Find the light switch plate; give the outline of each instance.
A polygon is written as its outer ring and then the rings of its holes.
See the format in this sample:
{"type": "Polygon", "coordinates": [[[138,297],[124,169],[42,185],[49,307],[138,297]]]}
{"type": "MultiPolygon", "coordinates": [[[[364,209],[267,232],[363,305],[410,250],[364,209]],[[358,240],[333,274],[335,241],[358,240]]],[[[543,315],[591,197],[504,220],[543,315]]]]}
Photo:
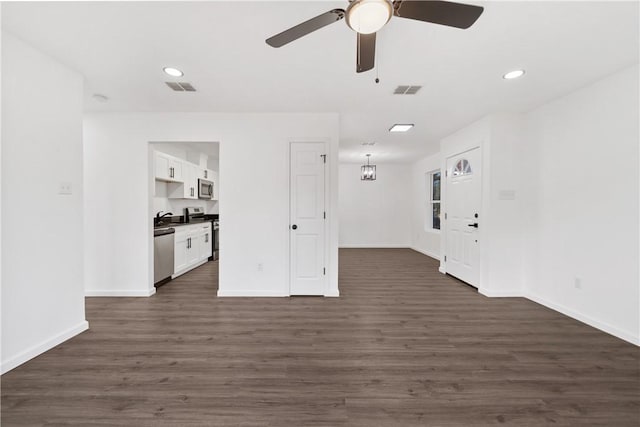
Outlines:
{"type": "Polygon", "coordinates": [[[59,189],[58,194],[63,195],[72,195],[72,183],[70,182],[61,182],[59,185],[59,189]]]}
{"type": "Polygon", "coordinates": [[[516,198],[516,191],[514,190],[499,190],[498,197],[499,200],[515,200],[516,198]]]}

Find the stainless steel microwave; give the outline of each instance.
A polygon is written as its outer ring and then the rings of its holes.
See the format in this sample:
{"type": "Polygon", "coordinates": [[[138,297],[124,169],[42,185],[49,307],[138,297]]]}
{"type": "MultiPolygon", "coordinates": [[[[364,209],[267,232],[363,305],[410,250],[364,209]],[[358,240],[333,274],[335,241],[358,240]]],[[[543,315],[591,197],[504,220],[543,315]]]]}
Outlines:
{"type": "Polygon", "coordinates": [[[211,181],[206,180],[202,179],[198,179],[199,183],[198,197],[201,199],[209,199],[209,200],[213,199],[214,185],[215,184],[211,181]]]}

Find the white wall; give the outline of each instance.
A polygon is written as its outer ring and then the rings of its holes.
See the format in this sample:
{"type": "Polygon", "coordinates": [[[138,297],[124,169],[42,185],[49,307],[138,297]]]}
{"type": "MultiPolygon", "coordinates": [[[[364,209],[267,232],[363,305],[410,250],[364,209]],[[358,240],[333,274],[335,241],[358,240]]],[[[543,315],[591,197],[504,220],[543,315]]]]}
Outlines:
{"type": "Polygon", "coordinates": [[[87,114],[84,121],[86,186],[92,190],[87,192],[85,201],[86,247],[85,256],[87,293],[94,295],[148,295],[153,293],[152,248],[152,229],[149,172],[150,160],[149,141],[220,141],[220,179],[225,183],[220,188],[221,246],[219,295],[252,295],[275,296],[288,295],[289,259],[289,142],[294,141],[327,141],[331,198],[328,208],[328,219],[330,227],[327,295],[338,295],[338,256],[337,180],[338,114],[225,114],[203,113],[152,113],[124,114],[87,114]],[[257,267],[259,263],[264,266],[261,272],[257,267]]]}
{"type": "MultiPolygon", "coordinates": [[[[480,293],[490,296],[521,296],[523,291],[522,270],[522,217],[519,175],[517,166],[521,157],[520,153],[526,140],[522,132],[521,116],[512,114],[496,114],[484,118],[443,139],[441,143],[441,169],[445,171],[447,158],[476,147],[480,147],[482,159],[482,198],[479,216],[480,272],[480,281],[476,284],[480,293]],[[506,191],[514,197],[504,198],[506,191]]],[[[446,212],[447,180],[443,178],[443,198],[442,213],[446,212]]],[[[446,234],[441,241],[441,253],[446,255],[446,234]]],[[[446,262],[441,258],[441,271],[446,272],[446,262]]]]}
{"type": "Polygon", "coordinates": [[[427,218],[431,218],[431,206],[429,202],[430,192],[430,184],[428,174],[441,168],[440,154],[438,153],[419,160],[411,166],[411,225],[411,248],[436,259],[440,259],[440,231],[430,228],[431,223],[427,224],[427,218]]]}
{"type": "MultiPolygon", "coordinates": [[[[483,195],[480,219],[481,269],[479,292],[489,296],[524,296],[631,342],[640,344],[639,234],[640,230],[638,157],[639,150],[638,65],[619,72],[526,114],[501,114],[489,116],[458,131],[441,141],[441,164],[444,171],[447,156],[481,146],[483,167],[482,187],[483,195]]],[[[442,236],[442,253],[446,253],[446,236],[442,236]]],[[[445,203],[447,187],[445,183],[442,196],[445,203]]],[[[441,270],[446,272],[446,263],[441,259],[441,270]]]]}
{"type": "Polygon", "coordinates": [[[528,297],[640,345],[639,242],[639,113],[638,82],[639,70],[636,66],[617,73],[594,84],[541,107],[527,115],[527,130],[530,140],[522,160],[525,167],[530,161],[534,166],[522,174],[530,191],[528,223],[525,250],[525,285],[528,297]],[[581,289],[576,287],[576,278],[580,280],[581,289]]]}
{"type": "Polygon", "coordinates": [[[410,243],[411,169],[410,165],[402,164],[377,164],[377,179],[373,181],[361,181],[360,176],[360,164],[340,164],[339,195],[340,247],[409,247],[410,243]]]}
{"type": "Polygon", "coordinates": [[[82,134],[82,105],[83,77],[6,33],[2,37],[2,265],[2,373],[7,371],[88,328],[84,312],[83,265],[82,134]],[[73,195],[58,195],[59,183],[71,183],[73,195]]]}

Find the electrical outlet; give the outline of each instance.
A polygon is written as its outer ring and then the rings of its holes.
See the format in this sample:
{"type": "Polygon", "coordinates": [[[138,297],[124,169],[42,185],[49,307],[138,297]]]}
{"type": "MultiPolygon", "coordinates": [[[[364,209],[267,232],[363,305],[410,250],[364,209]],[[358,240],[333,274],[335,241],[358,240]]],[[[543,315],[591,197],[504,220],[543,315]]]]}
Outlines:
{"type": "Polygon", "coordinates": [[[574,287],[579,290],[583,288],[582,287],[581,279],[577,277],[575,277],[574,280],[574,287]]]}
{"type": "Polygon", "coordinates": [[[72,193],[72,183],[70,182],[61,182],[59,185],[59,189],[58,194],[63,195],[71,195],[72,193]]]}
{"type": "Polygon", "coordinates": [[[258,263],[257,268],[258,271],[263,271],[263,265],[262,263],[258,263]]]}

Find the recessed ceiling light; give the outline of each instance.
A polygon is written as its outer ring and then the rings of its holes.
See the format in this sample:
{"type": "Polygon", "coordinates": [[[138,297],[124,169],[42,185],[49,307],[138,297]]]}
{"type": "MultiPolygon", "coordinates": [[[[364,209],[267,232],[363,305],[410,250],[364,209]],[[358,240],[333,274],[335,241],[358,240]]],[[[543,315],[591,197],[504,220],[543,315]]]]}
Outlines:
{"type": "Polygon", "coordinates": [[[391,132],[406,132],[410,130],[410,129],[414,127],[414,124],[395,124],[388,130],[391,132]]]}
{"type": "Polygon", "coordinates": [[[523,70],[514,70],[504,74],[503,78],[508,80],[513,79],[519,78],[525,74],[525,71],[523,70]]]}
{"type": "Polygon", "coordinates": [[[185,74],[182,71],[176,68],[170,67],[164,67],[163,70],[165,73],[173,77],[181,77],[185,74]]]}

